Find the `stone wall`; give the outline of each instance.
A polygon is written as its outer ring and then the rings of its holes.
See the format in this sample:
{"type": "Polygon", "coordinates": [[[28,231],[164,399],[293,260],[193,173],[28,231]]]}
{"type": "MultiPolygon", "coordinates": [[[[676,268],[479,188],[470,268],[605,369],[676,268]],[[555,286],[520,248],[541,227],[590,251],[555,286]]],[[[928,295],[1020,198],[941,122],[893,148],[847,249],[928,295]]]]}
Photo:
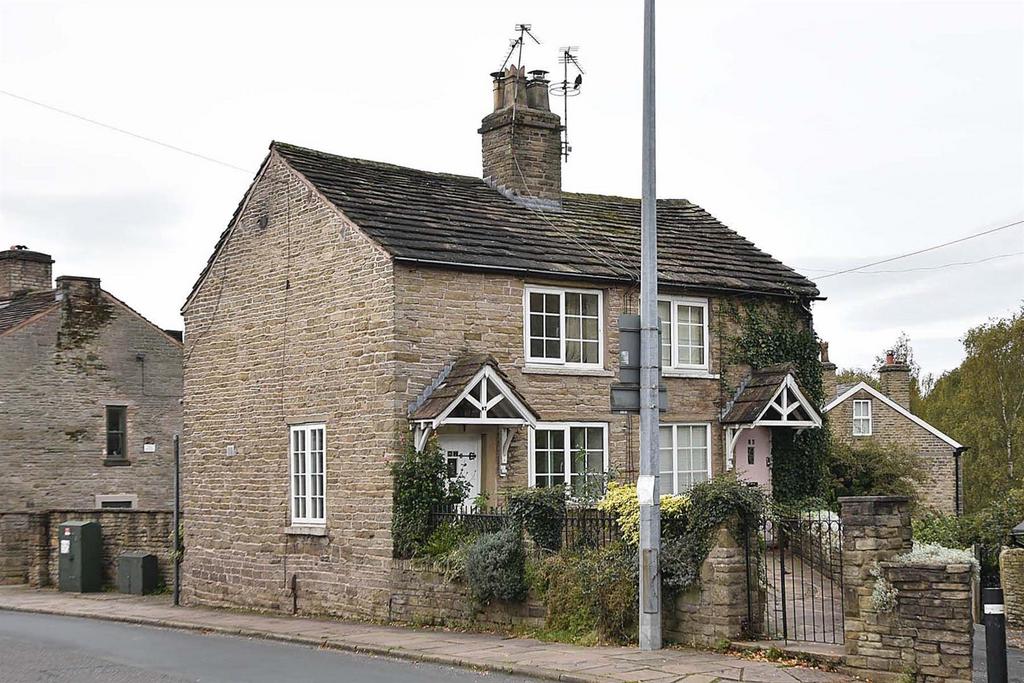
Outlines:
{"type": "Polygon", "coordinates": [[[382,618],[387,616],[391,562],[390,514],[392,495],[389,463],[399,452],[399,437],[408,432],[404,409],[394,400],[393,284],[391,259],[274,154],[250,191],[206,279],[184,308],[186,332],[182,507],[186,511],[182,598],[183,603],[290,611],[348,617],[382,618]],[[326,425],[326,524],[319,536],[289,525],[289,425],[315,422],[326,425]]]}
{"type": "Polygon", "coordinates": [[[664,615],[665,640],[686,645],[713,646],[722,640],[738,640],[744,637],[748,619],[748,582],[747,567],[744,549],[734,538],[728,528],[724,527],[718,530],[714,546],[701,567],[699,584],[677,597],[672,611],[664,615]]]}
{"type": "Polygon", "coordinates": [[[903,448],[917,457],[920,469],[925,475],[925,480],[917,485],[920,505],[947,514],[955,514],[957,473],[953,447],[865,391],[860,391],[828,412],[833,438],[852,446],[872,439],[882,444],[903,448]],[[852,412],[854,400],[870,400],[872,405],[872,436],[853,436],[852,412]]]}
{"type": "Polygon", "coordinates": [[[480,610],[475,609],[468,586],[461,582],[449,581],[435,572],[417,566],[412,560],[395,560],[391,571],[391,594],[388,605],[388,619],[410,623],[449,626],[467,625],[507,629],[515,627],[543,628],[546,617],[546,608],[533,595],[521,603],[493,603],[480,610]]]}
{"type": "Polygon", "coordinates": [[[999,557],[1001,583],[1004,594],[1005,614],[1008,628],[1024,629],[1024,548],[1004,548],[999,557]]]}
{"type": "Polygon", "coordinates": [[[973,626],[971,596],[972,571],[968,565],[907,564],[892,561],[912,549],[909,500],[904,497],[877,496],[840,499],[843,534],[845,667],[859,676],[879,681],[899,681],[908,676],[930,683],[970,682],[973,626]],[[896,589],[895,604],[890,611],[872,597],[880,577],[896,589]]]}
{"type": "Polygon", "coordinates": [[[160,508],[172,505],[173,434],[181,432],[182,345],[108,293],[100,291],[98,280],[62,279],[61,302],[34,321],[0,335],[0,472],[0,512],[99,507],[97,496],[117,496],[132,501],[140,508],[160,508]],[[126,456],[115,461],[106,456],[106,405],[127,406],[126,456]],[[145,451],[146,441],[152,441],[154,452],[145,451]],[[72,287],[77,282],[88,282],[89,288],[72,287]]]}
{"type": "Polygon", "coordinates": [[[170,586],[173,580],[173,516],[171,511],[141,510],[87,510],[54,510],[49,513],[48,571],[50,584],[57,585],[59,578],[59,537],[60,523],[73,520],[97,521],[100,525],[103,551],[103,582],[107,587],[117,586],[117,559],[121,554],[131,551],[143,551],[156,555],[161,583],[170,586]]]}
{"type": "Polygon", "coordinates": [[[103,510],[86,509],[82,510],[57,510],[35,513],[0,513],[0,583],[27,583],[34,587],[57,584],[59,580],[59,529],[61,523],[72,520],[96,521],[100,524],[103,549],[103,581],[106,586],[116,586],[116,563],[118,555],[131,551],[144,551],[156,555],[162,582],[169,586],[173,577],[173,514],[169,511],[114,509],[103,510]]]}

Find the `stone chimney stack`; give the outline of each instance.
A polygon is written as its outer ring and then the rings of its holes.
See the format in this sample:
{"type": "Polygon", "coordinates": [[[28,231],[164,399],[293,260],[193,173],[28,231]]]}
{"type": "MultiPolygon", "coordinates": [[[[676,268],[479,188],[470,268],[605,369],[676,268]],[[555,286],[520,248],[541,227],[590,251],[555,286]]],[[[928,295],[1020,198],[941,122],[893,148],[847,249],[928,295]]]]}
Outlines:
{"type": "Polygon", "coordinates": [[[879,376],[882,393],[906,409],[910,410],[910,379],[911,369],[904,359],[897,359],[891,350],[886,353],[885,363],[879,370],[879,376]]]}
{"type": "Polygon", "coordinates": [[[551,112],[549,104],[547,72],[538,70],[530,71],[528,80],[524,68],[520,69],[513,65],[504,71],[491,74],[493,81],[492,90],[494,111],[483,118],[479,132],[482,136],[483,177],[489,183],[510,196],[536,201],[540,205],[557,205],[561,199],[561,121],[559,116],[551,112]]]}
{"type": "Polygon", "coordinates": [[[822,381],[824,397],[824,402],[827,404],[837,397],[838,392],[837,383],[837,368],[836,364],[832,363],[829,358],[829,343],[824,341],[819,342],[820,354],[820,358],[822,369],[822,381]]]}
{"type": "Polygon", "coordinates": [[[7,250],[0,251],[0,300],[9,299],[27,292],[53,289],[52,268],[53,260],[50,255],[28,250],[24,245],[16,245],[7,250]]]}

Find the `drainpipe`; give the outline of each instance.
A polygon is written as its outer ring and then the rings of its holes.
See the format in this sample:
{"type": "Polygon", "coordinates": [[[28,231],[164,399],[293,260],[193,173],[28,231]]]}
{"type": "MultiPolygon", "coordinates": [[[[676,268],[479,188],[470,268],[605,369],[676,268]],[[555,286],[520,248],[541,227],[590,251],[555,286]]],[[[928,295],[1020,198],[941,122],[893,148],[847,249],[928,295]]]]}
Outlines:
{"type": "Polygon", "coordinates": [[[960,446],[955,449],[953,454],[954,458],[955,482],[955,512],[956,516],[962,515],[961,490],[961,455],[969,449],[965,446],[960,446]]]}

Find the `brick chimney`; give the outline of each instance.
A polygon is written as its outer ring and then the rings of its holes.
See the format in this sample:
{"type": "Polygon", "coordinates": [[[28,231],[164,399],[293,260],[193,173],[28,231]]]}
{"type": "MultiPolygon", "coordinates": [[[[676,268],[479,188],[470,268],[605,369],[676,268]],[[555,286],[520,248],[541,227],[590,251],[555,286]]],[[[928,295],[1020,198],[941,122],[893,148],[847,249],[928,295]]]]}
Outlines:
{"type": "Polygon", "coordinates": [[[910,406],[910,380],[911,368],[904,360],[896,358],[894,352],[890,350],[886,354],[885,362],[879,369],[879,378],[882,392],[896,403],[909,410],[910,406]]]}
{"type": "Polygon", "coordinates": [[[837,368],[836,364],[832,363],[829,358],[829,343],[825,341],[819,341],[821,368],[822,366],[822,381],[824,400],[826,404],[836,398],[838,393],[837,382],[837,368]]]}
{"type": "Polygon", "coordinates": [[[502,72],[493,72],[493,112],[483,118],[479,132],[482,136],[483,178],[509,196],[537,201],[540,205],[555,205],[561,201],[561,121],[559,115],[550,112],[546,71],[531,71],[528,79],[524,68],[520,69],[513,65],[502,72]]]}
{"type": "Polygon", "coordinates": [[[0,251],[0,300],[9,299],[29,291],[46,290],[52,289],[52,268],[53,260],[50,255],[28,250],[24,245],[16,245],[7,250],[0,251]]]}

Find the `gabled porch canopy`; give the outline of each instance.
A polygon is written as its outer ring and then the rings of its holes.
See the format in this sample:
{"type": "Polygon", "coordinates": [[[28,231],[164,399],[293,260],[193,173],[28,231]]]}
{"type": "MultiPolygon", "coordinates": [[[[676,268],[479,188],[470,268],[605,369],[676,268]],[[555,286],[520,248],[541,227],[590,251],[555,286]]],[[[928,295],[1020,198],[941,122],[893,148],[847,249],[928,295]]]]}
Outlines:
{"type": "Polygon", "coordinates": [[[487,354],[468,354],[459,358],[439,375],[410,410],[410,419],[414,426],[416,450],[422,450],[432,432],[444,425],[458,424],[463,425],[494,426],[498,428],[502,472],[506,469],[508,453],[514,429],[523,425],[535,427],[539,417],[500,368],[494,358],[487,354]]]}
{"type": "Polygon", "coordinates": [[[796,378],[795,369],[792,363],[785,363],[754,370],[741,387],[720,422],[726,427],[727,444],[727,469],[732,469],[734,448],[743,429],[758,427],[789,427],[799,430],[821,427],[822,421],[815,406],[807,399],[796,378]]]}

